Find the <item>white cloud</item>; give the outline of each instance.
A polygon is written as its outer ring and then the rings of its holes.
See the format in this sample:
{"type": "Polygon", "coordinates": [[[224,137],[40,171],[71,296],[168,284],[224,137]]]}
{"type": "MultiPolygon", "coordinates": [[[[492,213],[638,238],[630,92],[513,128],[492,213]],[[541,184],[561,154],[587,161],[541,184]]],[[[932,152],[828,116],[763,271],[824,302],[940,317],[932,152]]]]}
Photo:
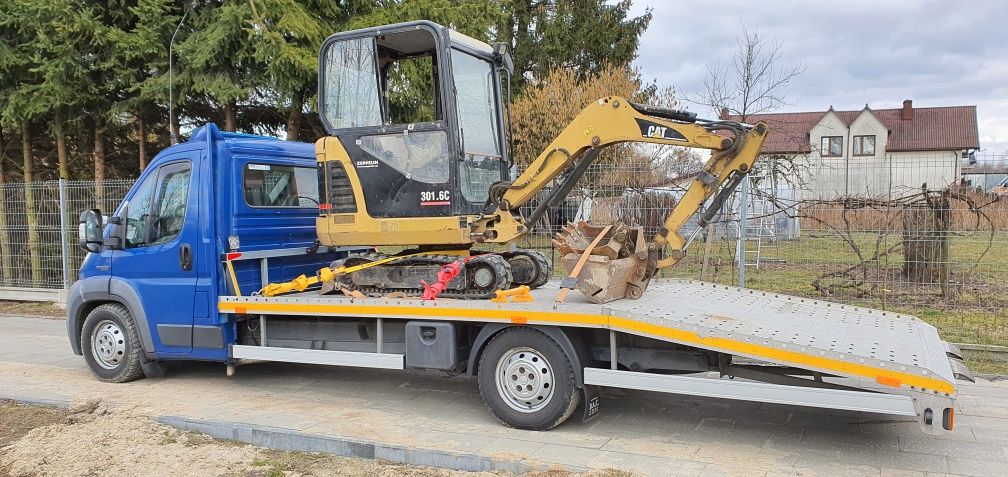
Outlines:
{"type": "Polygon", "coordinates": [[[906,97],[914,100],[914,106],[977,105],[981,148],[993,153],[1008,152],[1008,55],[1004,54],[1008,33],[1003,24],[1008,15],[1008,2],[993,0],[958,2],[953,6],[934,0],[814,2],[790,0],[759,4],[736,0],[727,0],[717,3],[637,1],[631,9],[638,15],[650,6],[655,17],[642,38],[637,62],[645,76],[688,94],[701,88],[706,63],[726,63],[734,51],[741,24],[781,43],[785,61],[804,64],[807,70],[793,82],[787,95],[791,104],[782,111],[822,110],[832,105],[838,109],[859,109],[866,103],[876,108],[898,107],[906,97]]]}

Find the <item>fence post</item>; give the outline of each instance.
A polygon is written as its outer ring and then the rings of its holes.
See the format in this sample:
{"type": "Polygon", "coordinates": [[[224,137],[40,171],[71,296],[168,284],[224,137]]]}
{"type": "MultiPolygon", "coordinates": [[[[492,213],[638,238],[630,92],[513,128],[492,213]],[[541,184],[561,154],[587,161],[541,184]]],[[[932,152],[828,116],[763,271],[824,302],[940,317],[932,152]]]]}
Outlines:
{"type": "Polygon", "coordinates": [[[747,174],[742,180],[738,192],[738,224],[739,222],[737,259],[738,267],[738,287],[742,288],[746,288],[746,246],[748,206],[748,201],[750,180],[747,174]]]}
{"type": "Polygon", "coordinates": [[[66,195],[66,179],[60,178],[58,183],[59,203],[61,250],[63,285],[64,290],[68,290],[70,285],[69,278],[69,267],[67,225],[66,216],[67,212],[66,195]]]}

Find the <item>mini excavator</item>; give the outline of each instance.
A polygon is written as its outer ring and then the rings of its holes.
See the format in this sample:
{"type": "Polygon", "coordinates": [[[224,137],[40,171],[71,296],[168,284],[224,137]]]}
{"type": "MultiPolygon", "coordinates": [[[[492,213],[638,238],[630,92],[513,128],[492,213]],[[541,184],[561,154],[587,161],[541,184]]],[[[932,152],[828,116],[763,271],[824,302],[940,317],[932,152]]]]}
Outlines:
{"type": "MultiPolygon", "coordinates": [[[[512,164],[506,134],[508,123],[507,98],[513,66],[506,44],[490,45],[426,20],[338,33],[328,38],[321,47],[318,102],[320,117],[329,135],[316,142],[320,197],[317,231],[320,245],[365,244],[401,252],[350,257],[309,281],[325,283],[322,288],[375,295],[397,292],[418,296],[446,264],[456,264],[452,280],[441,285],[440,296],[456,298],[491,298],[497,291],[523,286],[534,288],[544,285],[554,271],[551,263],[541,252],[519,249],[501,253],[481,252],[473,246],[510,243],[521,237],[569,193],[603,148],[616,143],[639,142],[709,149],[713,154],[652,239],[645,240],[643,229],[620,223],[606,225],[570,224],[553,240],[576,287],[596,303],[640,296],[658,270],[677,264],[700,228],[685,238],[678,231],[699,211],[701,227],[711,220],[754,164],[768,131],[765,124],[748,125],[731,121],[698,119],[695,113],[636,103],[613,95],[588,104],[515,180],[508,179],[512,164]],[[537,202],[526,217],[519,210],[537,202]]],[[[303,289],[307,281],[299,285],[263,289],[264,296],[303,289]]]]}

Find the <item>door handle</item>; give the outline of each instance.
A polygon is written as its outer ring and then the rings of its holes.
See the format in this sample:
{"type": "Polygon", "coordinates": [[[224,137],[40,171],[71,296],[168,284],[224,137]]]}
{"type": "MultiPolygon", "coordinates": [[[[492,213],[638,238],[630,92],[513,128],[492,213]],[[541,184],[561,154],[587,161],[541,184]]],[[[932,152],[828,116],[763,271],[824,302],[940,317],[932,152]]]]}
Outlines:
{"type": "Polygon", "coordinates": [[[192,252],[190,244],[186,243],[182,243],[180,247],[179,254],[180,264],[183,271],[190,271],[192,268],[192,252]]]}

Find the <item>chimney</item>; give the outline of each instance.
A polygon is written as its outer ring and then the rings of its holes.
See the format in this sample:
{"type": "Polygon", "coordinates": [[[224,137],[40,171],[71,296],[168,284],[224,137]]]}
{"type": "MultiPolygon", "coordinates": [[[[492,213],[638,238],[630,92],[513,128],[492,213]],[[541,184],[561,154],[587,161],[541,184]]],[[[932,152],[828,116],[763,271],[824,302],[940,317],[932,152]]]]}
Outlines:
{"type": "Polygon", "coordinates": [[[719,119],[723,120],[727,120],[729,117],[729,109],[726,107],[722,107],[721,110],[720,114],[719,119]]]}
{"type": "Polygon", "coordinates": [[[913,120],[913,115],[912,100],[907,99],[903,101],[902,116],[902,120],[913,120]]]}

